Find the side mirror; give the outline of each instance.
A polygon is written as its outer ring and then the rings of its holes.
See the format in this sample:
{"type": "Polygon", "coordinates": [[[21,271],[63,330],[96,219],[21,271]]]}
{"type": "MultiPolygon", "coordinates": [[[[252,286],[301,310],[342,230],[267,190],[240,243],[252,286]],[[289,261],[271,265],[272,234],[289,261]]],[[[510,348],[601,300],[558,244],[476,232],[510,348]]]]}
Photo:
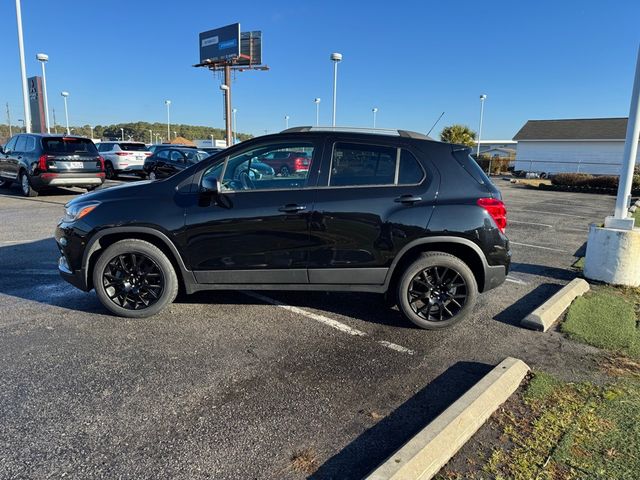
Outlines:
{"type": "Polygon", "coordinates": [[[201,185],[200,192],[203,193],[218,194],[221,190],[221,184],[219,178],[203,177],[201,185]]]}

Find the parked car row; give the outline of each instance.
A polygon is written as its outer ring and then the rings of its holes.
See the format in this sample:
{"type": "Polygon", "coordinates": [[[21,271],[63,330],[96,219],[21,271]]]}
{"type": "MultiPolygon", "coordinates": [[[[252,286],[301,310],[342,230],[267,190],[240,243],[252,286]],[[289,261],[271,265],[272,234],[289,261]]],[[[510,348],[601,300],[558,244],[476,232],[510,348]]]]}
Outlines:
{"type": "MultiPolygon", "coordinates": [[[[123,141],[102,141],[96,146],[91,139],[72,135],[22,133],[13,136],[4,147],[0,146],[0,188],[8,188],[14,183],[19,183],[23,195],[33,197],[50,188],[59,187],[80,187],[90,191],[102,185],[106,179],[116,179],[121,174],[136,175],[142,178],[158,179],[170,176],[224,149],[213,147],[201,149],[192,146],[182,145],[162,144],[149,146],[141,142],[123,141]]],[[[250,174],[253,178],[275,174],[272,168],[255,161],[251,168],[250,174]]]]}

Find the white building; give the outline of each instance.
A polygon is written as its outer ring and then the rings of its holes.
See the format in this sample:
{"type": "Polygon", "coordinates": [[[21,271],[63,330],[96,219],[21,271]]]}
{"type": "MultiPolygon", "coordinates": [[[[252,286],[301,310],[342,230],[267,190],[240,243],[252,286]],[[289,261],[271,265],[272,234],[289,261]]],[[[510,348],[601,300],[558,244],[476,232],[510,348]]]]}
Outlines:
{"type": "Polygon", "coordinates": [[[626,132],[627,118],[599,118],[595,119],[535,120],[529,120],[513,138],[518,143],[515,166],[515,170],[551,173],[574,172],[598,174],[619,174],[622,161],[626,132]]]}

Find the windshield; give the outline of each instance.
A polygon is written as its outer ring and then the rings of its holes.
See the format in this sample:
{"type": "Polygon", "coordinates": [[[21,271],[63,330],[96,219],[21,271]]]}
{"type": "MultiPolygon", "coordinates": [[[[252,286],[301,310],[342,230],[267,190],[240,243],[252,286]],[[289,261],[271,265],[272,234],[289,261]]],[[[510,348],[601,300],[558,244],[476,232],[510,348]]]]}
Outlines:
{"type": "Polygon", "coordinates": [[[44,152],[56,154],[81,154],[98,155],[98,152],[94,144],[91,140],[83,138],[53,137],[55,138],[43,138],[42,140],[44,152]]]}
{"type": "Polygon", "coordinates": [[[192,163],[194,164],[199,162],[210,156],[211,155],[204,151],[187,151],[189,152],[184,152],[186,156],[188,162],[192,163]]]}

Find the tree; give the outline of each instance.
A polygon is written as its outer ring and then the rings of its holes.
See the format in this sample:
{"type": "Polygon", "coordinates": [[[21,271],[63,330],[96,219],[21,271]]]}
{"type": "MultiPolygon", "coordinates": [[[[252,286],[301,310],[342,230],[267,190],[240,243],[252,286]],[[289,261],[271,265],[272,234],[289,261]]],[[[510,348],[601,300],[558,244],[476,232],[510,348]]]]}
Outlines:
{"type": "Polygon", "coordinates": [[[443,128],[440,134],[440,139],[444,142],[465,145],[471,147],[475,145],[476,133],[467,126],[459,124],[455,124],[443,128]]]}

